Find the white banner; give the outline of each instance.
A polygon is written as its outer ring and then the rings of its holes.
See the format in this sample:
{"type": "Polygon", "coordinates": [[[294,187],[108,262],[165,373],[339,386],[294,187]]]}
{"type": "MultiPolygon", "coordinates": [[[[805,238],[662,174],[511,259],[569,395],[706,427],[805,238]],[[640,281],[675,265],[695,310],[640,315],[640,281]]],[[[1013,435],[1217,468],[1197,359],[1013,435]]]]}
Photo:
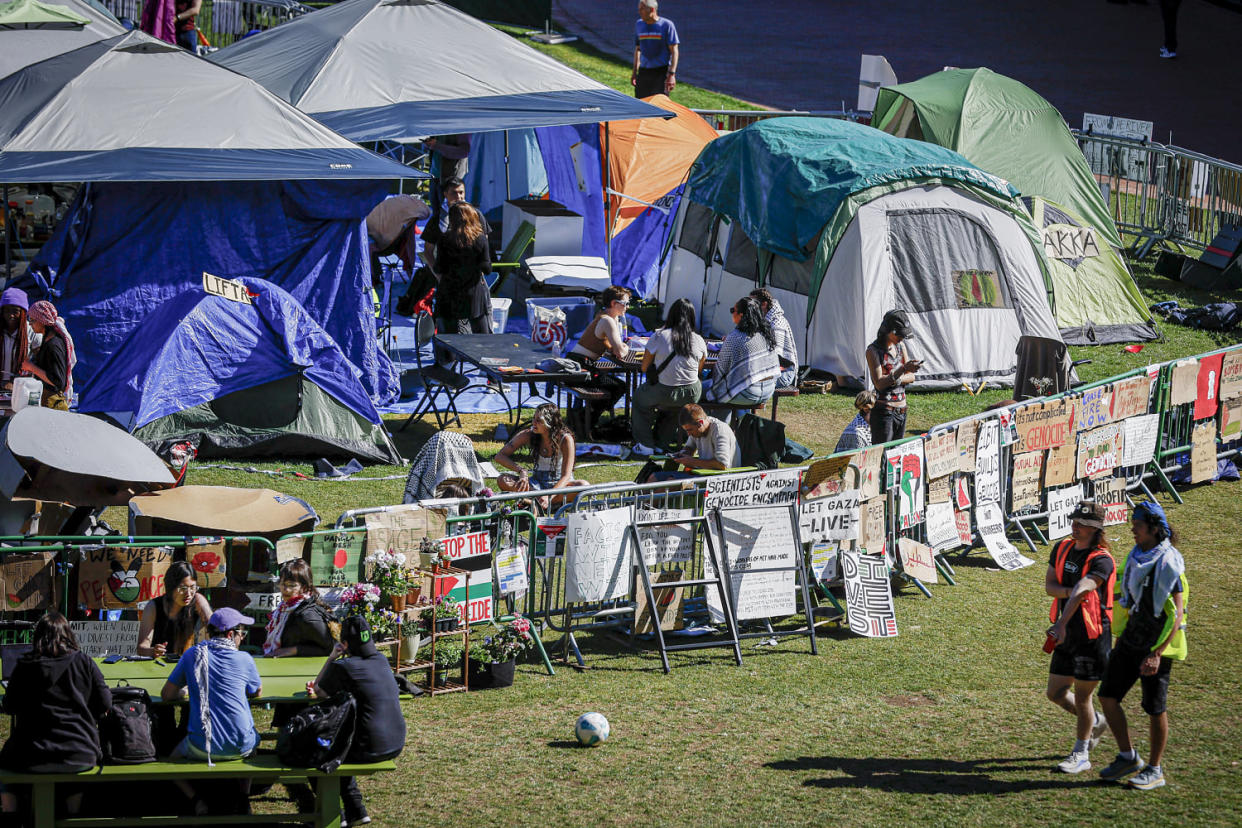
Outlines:
{"type": "Polygon", "coordinates": [[[848,623],[852,632],[867,637],[896,637],[898,633],[888,568],[883,556],[870,555],[852,551],[841,551],[840,564],[845,585],[848,623]]]}
{"type": "Polygon", "coordinates": [[[999,502],[1001,496],[999,444],[999,424],[997,420],[991,419],[981,423],[978,430],[976,453],[975,492],[975,504],[999,502]]]}
{"type": "Polygon", "coordinates": [[[757,506],[779,506],[797,502],[800,472],[796,469],[783,469],[739,474],[710,476],[706,478],[704,512],[716,508],[728,509],[757,506]]]}
{"type": "Polygon", "coordinates": [[[1010,571],[1032,565],[1034,561],[1022,555],[1018,550],[1006,537],[1004,527],[1004,515],[998,503],[987,503],[977,507],[976,514],[977,527],[987,549],[994,561],[1003,569],[1010,571]]]}
{"type": "MultiPolygon", "coordinates": [[[[723,549],[731,576],[731,593],[737,618],[741,620],[789,615],[796,611],[794,568],[800,565],[802,549],[795,544],[789,510],[758,507],[725,511],[720,516],[724,532],[723,542],[717,539],[717,549],[723,549]]],[[[719,601],[718,591],[709,585],[705,590],[709,610],[714,621],[724,621],[724,613],[719,601]]],[[[709,557],[705,557],[705,577],[716,577],[709,557]]]]}
{"type": "Polygon", "coordinates": [[[1079,502],[1083,499],[1081,483],[1070,486],[1047,490],[1049,533],[1049,540],[1055,540],[1069,535],[1071,526],[1070,515],[1079,502]]]}
{"type": "Polygon", "coordinates": [[[859,490],[853,489],[832,496],[803,501],[800,511],[800,533],[802,542],[853,540],[858,539],[859,501],[859,490]]]}
{"type": "Polygon", "coordinates": [[[566,601],[591,603],[628,597],[632,584],[632,562],[630,553],[629,530],[633,511],[627,507],[591,512],[572,513],[568,516],[566,530],[565,579],[566,601]]]}
{"type": "Polygon", "coordinates": [[[1159,414],[1148,414],[1129,418],[1124,420],[1123,454],[1122,465],[1128,467],[1148,464],[1153,459],[1159,431],[1159,414]]]}

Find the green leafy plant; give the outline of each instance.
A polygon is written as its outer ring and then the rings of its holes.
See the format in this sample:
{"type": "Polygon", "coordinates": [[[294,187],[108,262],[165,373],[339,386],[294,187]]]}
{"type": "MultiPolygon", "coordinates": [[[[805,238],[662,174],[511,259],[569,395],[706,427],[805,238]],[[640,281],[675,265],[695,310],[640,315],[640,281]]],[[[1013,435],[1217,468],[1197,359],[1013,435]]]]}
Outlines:
{"type": "Polygon", "coordinates": [[[465,651],[463,646],[460,642],[449,640],[436,641],[434,658],[436,669],[446,669],[455,667],[460,664],[465,651]]]}

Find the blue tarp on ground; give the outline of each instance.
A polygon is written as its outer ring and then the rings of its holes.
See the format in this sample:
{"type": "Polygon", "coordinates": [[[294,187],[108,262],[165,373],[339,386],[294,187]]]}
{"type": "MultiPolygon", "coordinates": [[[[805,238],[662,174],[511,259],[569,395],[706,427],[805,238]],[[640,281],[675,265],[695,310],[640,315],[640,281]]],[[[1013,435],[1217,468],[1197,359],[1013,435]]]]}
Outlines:
{"type": "Polygon", "coordinates": [[[348,361],[335,342],[287,291],[261,279],[242,277],[254,304],[244,304],[205,293],[201,287],[190,289],[162,303],[124,342],[81,391],[80,412],[134,412],[133,429],[223,396],[301,373],[349,409],[378,425],[380,417],[361,383],[358,369],[348,361]]]}
{"type": "Polygon", "coordinates": [[[258,277],[287,290],[340,347],[346,358],[361,370],[362,385],[377,405],[397,398],[400,382],[389,358],[378,348],[370,289],[370,266],[363,217],[384,197],[384,185],[367,182],[304,182],[111,183],[87,185],[25,278],[35,281],[34,296],[50,295],[74,336],[79,361],[74,375],[79,389],[89,382],[120,343],[170,299],[201,285],[204,271],[223,278],[258,277]]]}

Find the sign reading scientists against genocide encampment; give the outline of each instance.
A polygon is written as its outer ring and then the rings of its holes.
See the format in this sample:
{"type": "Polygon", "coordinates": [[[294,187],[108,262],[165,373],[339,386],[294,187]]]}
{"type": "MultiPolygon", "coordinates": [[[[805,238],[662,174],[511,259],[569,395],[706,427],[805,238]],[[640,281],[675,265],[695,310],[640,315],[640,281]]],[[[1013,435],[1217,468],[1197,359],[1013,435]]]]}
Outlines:
{"type": "Polygon", "coordinates": [[[704,509],[722,508],[736,508],[758,506],[782,506],[795,503],[798,493],[799,472],[796,468],[739,474],[708,477],[705,484],[706,493],[704,509]]]}

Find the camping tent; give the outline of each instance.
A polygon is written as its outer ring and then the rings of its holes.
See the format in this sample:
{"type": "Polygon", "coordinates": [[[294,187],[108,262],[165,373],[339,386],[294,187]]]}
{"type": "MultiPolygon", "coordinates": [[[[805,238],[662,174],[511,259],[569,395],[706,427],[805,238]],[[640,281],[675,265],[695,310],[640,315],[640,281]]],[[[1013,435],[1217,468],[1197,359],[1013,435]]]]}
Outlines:
{"type": "Polygon", "coordinates": [[[401,462],[360,379],[360,373],[331,338],[287,291],[261,279],[243,277],[249,302],[234,301],[195,287],[165,301],[120,345],[82,391],[80,411],[107,413],[133,429],[135,436],[154,447],[188,438],[198,444],[200,457],[282,456],[351,457],[386,463],[401,462]]]}
{"type": "Polygon", "coordinates": [[[1039,197],[1023,198],[1041,234],[1055,296],[1055,319],[1066,344],[1087,345],[1155,339],[1159,334],[1142,297],[1117,249],[1103,242],[1083,220],[1066,208],[1039,197]]]}
{"type": "Polygon", "coordinates": [[[437,134],[468,133],[665,115],[661,111],[592,80],[494,28],[436,0],[346,0],[237,42],[210,56],[210,60],[248,76],[328,126],[357,141],[410,141],[437,134]]]}
{"type": "Polygon", "coordinates": [[[87,20],[83,25],[55,24],[33,27],[0,25],[0,77],[6,76],[20,68],[100,40],[124,34],[126,30],[112,15],[82,0],[41,0],[41,4],[87,20]]]}
{"type": "Polygon", "coordinates": [[[915,334],[910,351],[926,362],[916,381],[920,387],[956,388],[962,381],[1012,384],[1019,335],[1059,338],[1051,314],[1035,229],[1007,182],[980,170],[955,153],[928,143],[900,139],[855,123],[817,118],[775,118],[759,122],[708,144],[693,167],[674,229],[670,264],[660,283],[659,299],[691,298],[707,331],[723,335],[732,328],[728,307],[758,285],[768,287],[781,304],[796,336],[801,361],[860,386],[867,384],[864,353],[887,309],[908,310],[915,334]]]}

